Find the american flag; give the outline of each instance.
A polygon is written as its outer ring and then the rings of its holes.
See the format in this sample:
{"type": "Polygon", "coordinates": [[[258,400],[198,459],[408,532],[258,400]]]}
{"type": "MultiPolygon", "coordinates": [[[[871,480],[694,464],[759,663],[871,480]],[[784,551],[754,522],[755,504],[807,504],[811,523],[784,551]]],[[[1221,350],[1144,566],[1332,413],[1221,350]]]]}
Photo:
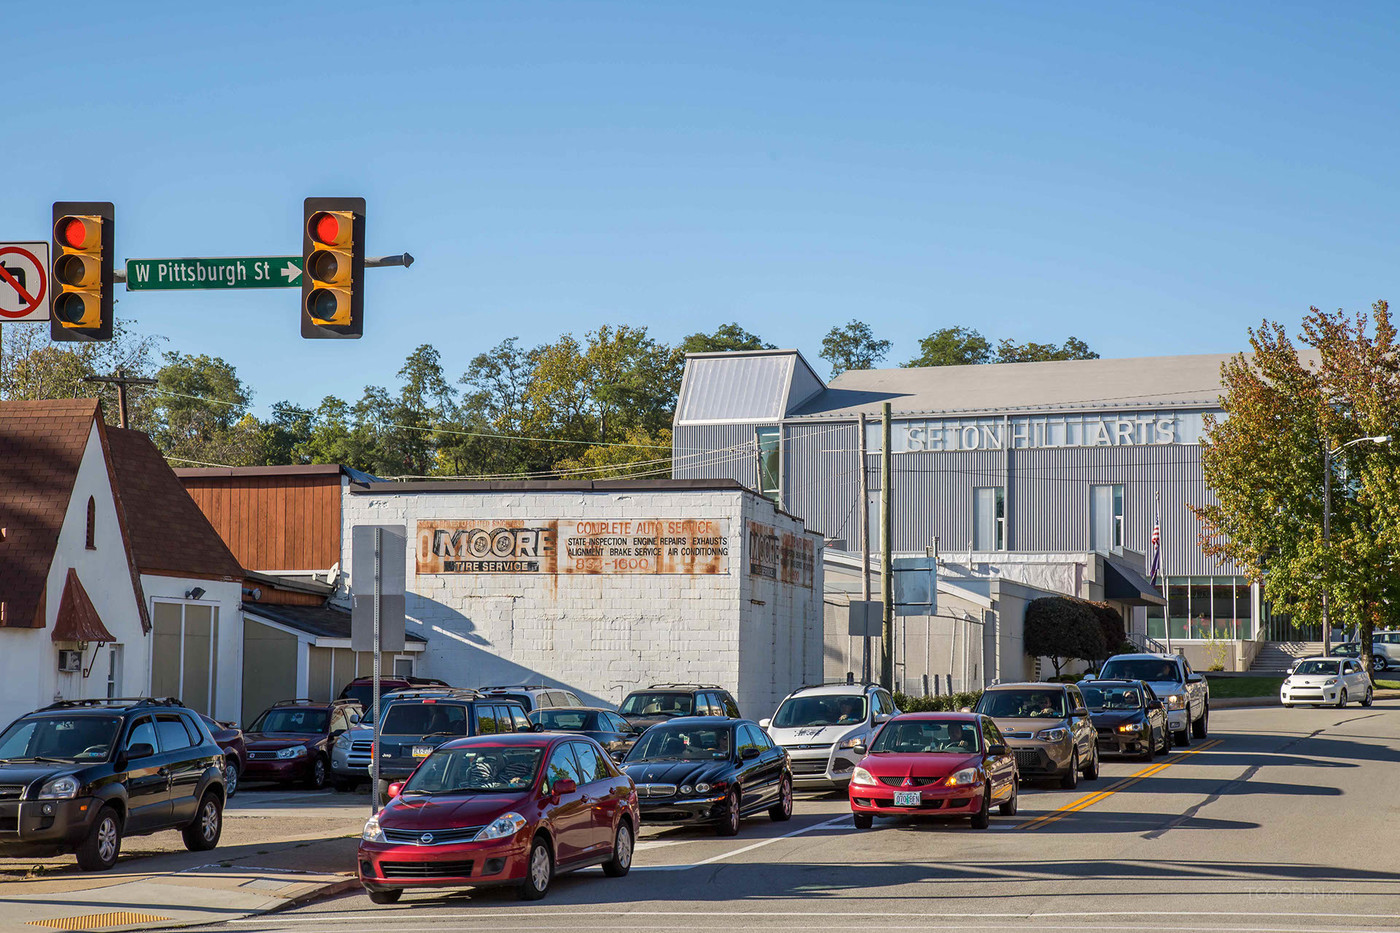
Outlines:
{"type": "Polygon", "coordinates": [[[1150,543],[1150,558],[1149,581],[1153,586],[1157,586],[1157,579],[1160,571],[1161,543],[1160,500],[1158,495],[1154,494],[1155,506],[1154,524],[1152,529],[1150,543]]]}

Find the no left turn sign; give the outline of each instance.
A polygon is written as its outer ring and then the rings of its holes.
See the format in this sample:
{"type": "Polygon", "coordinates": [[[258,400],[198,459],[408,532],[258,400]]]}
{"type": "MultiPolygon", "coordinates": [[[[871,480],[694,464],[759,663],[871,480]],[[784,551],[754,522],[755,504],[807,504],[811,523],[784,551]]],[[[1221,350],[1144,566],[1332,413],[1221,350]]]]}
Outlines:
{"type": "Polygon", "coordinates": [[[50,246],[47,242],[16,242],[12,243],[0,243],[0,323],[22,321],[43,321],[49,319],[49,268],[50,246]]]}

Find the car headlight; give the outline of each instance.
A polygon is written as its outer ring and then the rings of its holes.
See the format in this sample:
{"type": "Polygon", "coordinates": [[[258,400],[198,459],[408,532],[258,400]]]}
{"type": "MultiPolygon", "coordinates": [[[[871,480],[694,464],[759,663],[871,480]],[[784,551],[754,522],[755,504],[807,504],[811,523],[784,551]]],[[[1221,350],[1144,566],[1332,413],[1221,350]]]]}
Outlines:
{"type": "Polygon", "coordinates": [[[67,799],[75,797],[81,784],[73,777],[65,776],[50,781],[43,786],[39,792],[38,799],[67,799]]]}
{"type": "Polygon", "coordinates": [[[709,783],[703,782],[697,783],[694,787],[695,792],[703,794],[713,791],[718,792],[723,790],[726,785],[722,782],[709,783]]]}
{"type": "Polygon", "coordinates": [[[872,785],[877,782],[870,772],[862,767],[858,766],[853,770],[852,777],[852,783],[861,784],[872,785]]]}
{"type": "Polygon", "coordinates": [[[962,786],[980,783],[981,776],[977,768],[968,768],[956,772],[947,778],[945,783],[949,786],[962,786]]]}
{"type": "Polygon", "coordinates": [[[1185,700],[1183,696],[1179,694],[1173,694],[1166,697],[1166,707],[1170,710],[1177,710],[1185,708],[1185,700]]]}
{"type": "Polygon", "coordinates": [[[1063,741],[1068,735],[1068,729],[1061,727],[1056,727],[1042,730],[1036,734],[1036,738],[1040,740],[1053,743],[1063,741]]]}
{"type": "Polygon", "coordinates": [[[843,750],[854,748],[864,743],[863,737],[855,736],[838,743],[837,748],[843,750]]]}
{"type": "Polygon", "coordinates": [[[292,747],[281,749],[276,752],[277,759],[286,760],[303,756],[306,752],[306,745],[299,745],[292,747]]]}
{"type": "Polygon", "coordinates": [[[1328,679],[1324,682],[1324,686],[1334,686],[1338,682],[1337,678],[1333,677],[1328,679]]]}
{"type": "Polygon", "coordinates": [[[377,816],[372,816],[367,821],[362,831],[362,840],[373,842],[386,842],[386,838],[382,830],[377,816]]]}
{"type": "Polygon", "coordinates": [[[527,824],[526,819],[516,812],[509,812],[501,816],[485,827],[474,837],[472,841],[483,841],[511,837],[527,824]]]}
{"type": "Polygon", "coordinates": [[[346,732],[340,735],[336,740],[335,745],[335,749],[342,751],[349,751],[351,744],[350,734],[346,732]]]}
{"type": "Polygon", "coordinates": [[[1121,724],[1117,727],[1117,731],[1121,733],[1135,733],[1141,731],[1145,728],[1146,724],[1129,723],[1131,724],[1121,724]]]}
{"type": "Polygon", "coordinates": [[[684,784],[679,787],[679,793],[683,795],[689,795],[695,790],[692,786],[688,784],[684,784]]]}

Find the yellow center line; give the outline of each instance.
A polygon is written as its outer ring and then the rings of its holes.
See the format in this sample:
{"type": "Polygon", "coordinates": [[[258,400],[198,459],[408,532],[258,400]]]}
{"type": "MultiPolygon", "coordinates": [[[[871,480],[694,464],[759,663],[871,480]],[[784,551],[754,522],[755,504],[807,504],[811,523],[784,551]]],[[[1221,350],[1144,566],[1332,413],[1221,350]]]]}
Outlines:
{"type": "Polygon", "coordinates": [[[1069,814],[1086,808],[1128,788],[1146,778],[1155,775],[1173,764],[1186,760],[1186,756],[1199,753],[1219,745],[1222,740],[1214,739],[1206,742],[1193,749],[1184,750],[1165,760],[1150,766],[1099,791],[1095,792],[1017,826],[1021,830],[1035,830],[1058,820],[1069,814]]]}

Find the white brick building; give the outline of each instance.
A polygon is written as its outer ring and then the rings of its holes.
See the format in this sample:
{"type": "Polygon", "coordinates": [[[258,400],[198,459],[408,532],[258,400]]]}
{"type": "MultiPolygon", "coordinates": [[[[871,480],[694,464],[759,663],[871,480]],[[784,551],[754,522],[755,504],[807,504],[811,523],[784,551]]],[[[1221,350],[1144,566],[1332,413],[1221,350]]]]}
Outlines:
{"type": "Polygon", "coordinates": [[[624,480],[573,483],[374,483],[350,486],[343,510],[342,561],[349,596],[362,576],[351,556],[352,527],[359,524],[405,524],[408,538],[407,626],[429,640],[417,672],[464,686],[543,682],[567,686],[589,702],[615,706],[629,690],[656,682],[710,682],[732,690],[746,717],[767,717],[791,688],[822,680],[822,539],[752,491],[730,480],[624,480]]]}

